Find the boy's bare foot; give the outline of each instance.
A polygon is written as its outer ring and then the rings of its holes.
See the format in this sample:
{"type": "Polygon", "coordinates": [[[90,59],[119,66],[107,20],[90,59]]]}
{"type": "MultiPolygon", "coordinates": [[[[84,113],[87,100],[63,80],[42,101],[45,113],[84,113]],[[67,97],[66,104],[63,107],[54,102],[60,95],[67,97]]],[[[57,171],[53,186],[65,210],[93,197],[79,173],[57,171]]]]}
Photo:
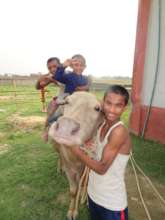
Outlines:
{"type": "Polygon", "coordinates": [[[42,138],[46,144],[48,141],[48,131],[44,131],[44,134],[43,132],[42,138]]]}
{"type": "Polygon", "coordinates": [[[47,108],[45,107],[46,108],[42,108],[41,112],[46,113],[47,112],[47,108]]]}

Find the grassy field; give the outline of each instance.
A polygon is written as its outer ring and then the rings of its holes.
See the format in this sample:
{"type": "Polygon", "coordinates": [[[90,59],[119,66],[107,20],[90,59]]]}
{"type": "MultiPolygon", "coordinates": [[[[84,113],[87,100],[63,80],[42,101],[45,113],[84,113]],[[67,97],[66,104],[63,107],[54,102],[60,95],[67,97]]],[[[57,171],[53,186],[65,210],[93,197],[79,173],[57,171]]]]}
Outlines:
{"type": "MultiPolygon", "coordinates": [[[[5,86],[0,88],[0,166],[0,220],[64,220],[68,206],[68,184],[65,176],[57,173],[56,169],[58,156],[54,151],[50,144],[44,144],[41,138],[43,127],[43,123],[38,123],[36,127],[29,122],[28,117],[26,123],[20,123],[18,119],[32,116],[35,118],[37,116],[45,117],[45,113],[41,113],[41,105],[39,93],[37,93],[33,87],[17,87],[18,91],[15,98],[13,95],[12,88],[8,86],[5,86]]],[[[165,146],[160,144],[149,141],[145,141],[132,135],[132,139],[134,148],[134,157],[147,174],[151,177],[153,181],[161,187],[165,197],[164,183],[165,185],[165,160],[165,146]]],[[[89,219],[88,211],[85,205],[80,207],[80,213],[79,220],[84,220],[89,219]]],[[[138,220],[144,220],[138,217],[137,210],[130,210],[131,219],[138,220]]],[[[50,87],[47,96],[47,101],[51,98],[55,92],[55,88],[50,87]]],[[[126,125],[128,125],[128,119],[130,111],[128,107],[128,111],[123,115],[123,119],[126,125]]],[[[103,92],[97,92],[97,97],[102,98],[103,92]]],[[[130,199],[133,195],[129,195],[129,201],[132,201],[130,199]]],[[[159,218],[155,219],[152,220],[159,220],[159,218]]]]}
{"type": "Polygon", "coordinates": [[[114,84],[129,85],[133,84],[132,83],[132,79],[131,78],[129,79],[122,79],[108,78],[95,78],[94,77],[93,82],[99,83],[114,84]]]}

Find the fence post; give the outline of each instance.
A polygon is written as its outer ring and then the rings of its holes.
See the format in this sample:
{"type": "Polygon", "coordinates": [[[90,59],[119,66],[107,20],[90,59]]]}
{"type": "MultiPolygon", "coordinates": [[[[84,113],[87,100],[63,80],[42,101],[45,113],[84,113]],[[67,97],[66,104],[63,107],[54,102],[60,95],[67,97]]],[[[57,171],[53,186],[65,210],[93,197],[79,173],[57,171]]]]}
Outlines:
{"type": "Polygon", "coordinates": [[[14,98],[16,106],[17,108],[17,98],[16,87],[16,83],[15,79],[12,78],[12,82],[14,94],[14,98]]]}

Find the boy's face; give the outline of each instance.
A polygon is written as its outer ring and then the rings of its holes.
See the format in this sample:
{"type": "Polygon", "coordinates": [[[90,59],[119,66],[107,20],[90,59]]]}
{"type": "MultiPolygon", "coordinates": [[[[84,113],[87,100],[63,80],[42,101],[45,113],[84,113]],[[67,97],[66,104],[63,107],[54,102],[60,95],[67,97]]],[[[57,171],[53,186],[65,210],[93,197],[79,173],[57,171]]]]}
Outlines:
{"type": "Polygon", "coordinates": [[[106,120],[110,122],[111,123],[112,123],[118,120],[122,114],[126,109],[125,99],[122,95],[111,92],[107,94],[103,103],[103,110],[105,114],[106,120]]]}
{"type": "Polygon", "coordinates": [[[55,73],[59,65],[57,61],[55,60],[52,61],[47,64],[47,67],[50,73],[53,74],[55,73]]]}
{"type": "Polygon", "coordinates": [[[71,68],[74,70],[72,71],[79,75],[82,74],[83,70],[84,72],[85,66],[81,59],[73,59],[71,64],[71,68]]]}

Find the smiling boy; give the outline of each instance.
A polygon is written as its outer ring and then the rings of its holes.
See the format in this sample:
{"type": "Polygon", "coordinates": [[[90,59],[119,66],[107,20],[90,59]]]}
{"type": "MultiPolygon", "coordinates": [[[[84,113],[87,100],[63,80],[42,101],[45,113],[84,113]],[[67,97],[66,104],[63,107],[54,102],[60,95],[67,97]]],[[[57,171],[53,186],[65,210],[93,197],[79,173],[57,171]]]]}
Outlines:
{"type": "Polygon", "coordinates": [[[76,91],[88,91],[90,83],[88,77],[82,74],[86,67],[86,61],[84,57],[80,54],[77,54],[73,56],[72,57],[71,59],[67,59],[62,65],[58,67],[53,77],[53,79],[65,85],[65,89],[64,92],[70,94],[71,94],[76,91]],[[66,73],[65,69],[68,67],[69,67],[73,70],[71,71],[67,71],[66,73]]]}
{"type": "Polygon", "coordinates": [[[59,58],[55,57],[48,59],[47,64],[48,69],[50,73],[40,78],[37,83],[36,88],[40,89],[50,84],[51,83],[53,83],[61,87],[61,91],[58,97],[54,97],[52,101],[50,102],[49,107],[48,116],[46,120],[44,133],[43,136],[44,141],[47,142],[48,140],[48,133],[49,125],[54,121],[61,115],[60,111],[56,111],[58,107],[58,103],[61,103],[64,99],[67,96],[71,94],[76,91],[87,91],[89,90],[90,82],[91,84],[89,77],[83,75],[83,72],[86,67],[86,61],[84,57],[80,54],[75,54],[71,59],[67,59],[63,64],[61,64],[59,58]],[[66,71],[66,67],[70,67],[73,71],[66,71]]]}
{"type": "Polygon", "coordinates": [[[129,155],[131,150],[131,142],[128,130],[120,119],[122,113],[126,110],[129,98],[128,91],[124,87],[117,85],[112,85],[105,93],[103,103],[103,111],[105,116],[105,120],[99,129],[97,133],[96,144],[96,158],[92,159],[87,155],[85,154],[83,150],[78,147],[72,147],[72,152],[79,157],[82,162],[91,169],[89,176],[88,189],[88,196],[89,208],[91,216],[91,220],[128,220],[128,213],[127,196],[124,178],[125,170],[129,159],[129,155]]]}

